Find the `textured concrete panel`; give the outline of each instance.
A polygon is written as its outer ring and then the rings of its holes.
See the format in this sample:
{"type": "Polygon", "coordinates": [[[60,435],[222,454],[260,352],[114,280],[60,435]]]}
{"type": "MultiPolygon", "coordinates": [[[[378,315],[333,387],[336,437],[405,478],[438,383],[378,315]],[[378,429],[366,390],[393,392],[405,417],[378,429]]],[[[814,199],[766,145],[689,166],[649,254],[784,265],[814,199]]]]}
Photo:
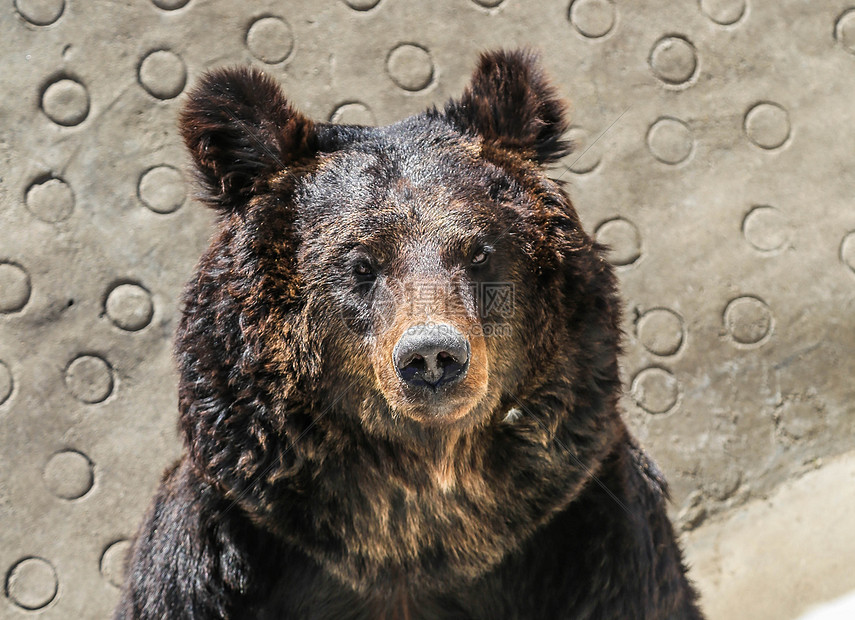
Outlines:
{"type": "MultiPolygon", "coordinates": [[[[5,0],[0,7],[0,461],[0,618],[105,618],[117,599],[124,554],[163,468],[177,456],[175,375],[170,355],[181,287],[212,232],[212,215],[195,203],[174,121],[183,93],[206,68],[232,63],[253,63],[279,78],[295,105],[317,119],[370,124],[390,123],[462,91],[479,50],[499,46],[536,45],[560,89],[573,103],[575,153],[556,167],[589,229],[610,246],[626,299],[626,418],[672,480],[675,519],[688,531],[709,517],[770,493],[777,485],[816,466],[820,458],[855,448],[855,207],[855,0],[708,0],[673,2],[662,0],[258,0],[5,0]]],[[[797,574],[773,566],[768,579],[798,587],[797,574]]],[[[840,493],[855,494],[849,479],[840,493]]]]}

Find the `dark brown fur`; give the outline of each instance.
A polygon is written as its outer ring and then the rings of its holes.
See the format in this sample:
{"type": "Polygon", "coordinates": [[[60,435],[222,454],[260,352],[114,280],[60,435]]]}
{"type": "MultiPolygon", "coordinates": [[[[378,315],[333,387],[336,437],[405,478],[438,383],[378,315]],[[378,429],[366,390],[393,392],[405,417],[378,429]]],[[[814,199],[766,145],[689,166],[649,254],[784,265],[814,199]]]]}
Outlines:
{"type": "Polygon", "coordinates": [[[191,617],[700,619],[665,512],[665,482],[628,434],[618,412],[619,305],[614,275],[558,184],[548,179],[541,166],[566,154],[564,107],[528,52],[485,53],[469,87],[457,101],[383,129],[313,123],[292,108],[272,80],[250,69],[209,73],[192,93],[181,117],[182,135],[196,162],[206,201],[220,212],[220,228],[188,288],[176,345],[180,374],[179,405],[187,455],[166,477],[137,539],[118,618],[191,617]],[[392,349],[406,330],[432,321],[452,325],[467,336],[471,350],[470,370],[455,387],[425,397],[402,382],[390,362],[392,349]],[[495,282],[513,283],[515,304],[510,316],[498,316],[478,291],[495,282]],[[491,256],[485,267],[474,267],[469,259],[486,246],[491,256]],[[359,282],[354,264],[369,264],[374,279],[359,282]],[[502,323],[509,329],[485,335],[484,327],[502,323]]]}

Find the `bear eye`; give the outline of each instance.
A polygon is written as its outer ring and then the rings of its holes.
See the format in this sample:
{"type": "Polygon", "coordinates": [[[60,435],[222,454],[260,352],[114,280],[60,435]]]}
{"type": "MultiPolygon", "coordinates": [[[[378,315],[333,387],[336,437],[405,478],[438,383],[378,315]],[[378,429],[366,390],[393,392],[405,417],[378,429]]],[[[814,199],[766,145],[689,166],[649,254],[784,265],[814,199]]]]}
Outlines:
{"type": "Polygon", "coordinates": [[[375,279],[375,273],[370,263],[366,260],[361,260],[353,265],[353,272],[359,281],[365,281],[375,279]]]}
{"type": "Polygon", "coordinates": [[[484,246],[473,255],[470,262],[473,266],[481,266],[487,263],[489,259],[489,257],[493,250],[490,246],[484,246]]]}

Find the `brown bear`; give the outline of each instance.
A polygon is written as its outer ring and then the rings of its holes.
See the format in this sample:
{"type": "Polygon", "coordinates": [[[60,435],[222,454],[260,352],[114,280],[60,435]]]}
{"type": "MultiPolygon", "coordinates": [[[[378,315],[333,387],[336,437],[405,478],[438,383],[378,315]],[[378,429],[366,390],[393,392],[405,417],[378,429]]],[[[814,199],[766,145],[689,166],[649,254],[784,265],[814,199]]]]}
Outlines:
{"type": "Polygon", "coordinates": [[[614,276],[601,247],[586,234],[562,186],[547,175],[546,165],[567,154],[565,106],[527,50],[484,54],[461,98],[386,127],[314,123],[292,107],[271,77],[247,68],[214,70],[189,94],[179,124],[197,170],[204,200],[219,213],[219,228],[187,289],[177,338],[180,426],[187,447],[181,461],[167,472],[135,542],[117,618],[440,619],[701,619],[666,512],[667,489],[660,473],[631,437],[619,414],[620,305],[614,276]]]}

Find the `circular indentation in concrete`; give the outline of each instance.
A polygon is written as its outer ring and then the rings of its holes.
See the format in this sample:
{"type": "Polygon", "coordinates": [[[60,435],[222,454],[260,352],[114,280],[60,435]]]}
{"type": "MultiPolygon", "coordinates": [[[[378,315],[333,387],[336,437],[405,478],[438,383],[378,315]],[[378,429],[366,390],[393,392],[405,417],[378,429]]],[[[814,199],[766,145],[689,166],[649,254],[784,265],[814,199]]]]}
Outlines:
{"type": "Polygon", "coordinates": [[[336,108],[330,117],[330,121],[334,123],[346,124],[365,125],[371,126],[377,124],[372,112],[365,104],[358,102],[349,102],[341,105],[336,108]]]}
{"type": "Polygon", "coordinates": [[[760,343],[770,333],[772,325],[772,314],[765,302],[757,298],[749,296],[744,296],[732,300],[725,309],[724,318],[725,327],[735,342],[745,345],[760,343]]]}
{"type": "Polygon", "coordinates": [[[378,4],[380,0],[344,0],[344,3],[351,8],[357,11],[367,11],[373,8],[378,4]]]}
{"type": "Polygon", "coordinates": [[[0,262],[0,313],[9,313],[21,310],[29,300],[31,292],[30,278],[24,268],[16,264],[7,262],[0,262]]]}
{"type": "Polygon", "coordinates": [[[125,331],[138,331],[149,324],[153,315],[153,305],[150,293],[142,287],[134,284],[121,284],[113,289],[107,297],[105,305],[106,313],[114,324],[125,331]]]}
{"type": "Polygon", "coordinates": [[[386,70],[393,82],[402,89],[413,92],[426,88],[432,81],[434,74],[434,65],[433,60],[428,50],[418,45],[409,43],[399,45],[391,51],[386,62],[386,70]]]}
{"type": "Polygon", "coordinates": [[[63,13],[65,6],[64,0],[15,0],[15,8],[23,19],[35,25],[42,26],[48,25],[56,21],[63,13]]]}
{"type": "Polygon", "coordinates": [[[773,415],[776,425],[776,438],[787,443],[814,438],[820,431],[827,428],[827,408],[823,401],[809,394],[788,394],[783,397],[783,401],[777,406],[773,415]]]}
{"type": "Polygon", "coordinates": [[[765,206],[755,206],[744,218],[742,229],[746,240],[756,249],[765,252],[775,251],[782,248],[789,240],[790,230],[787,220],[775,207],[765,206]]]}
{"type": "Polygon", "coordinates": [[[749,110],[745,117],[744,127],[747,135],[754,144],[764,149],[770,150],[778,148],[783,145],[790,136],[791,128],[788,113],[783,107],[775,103],[765,102],[756,105],[749,110]]]}
{"type": "Polygon", "coordinates": [[[166,10],[175,10],[183,7],[188,4],[189,0],[153,0],[153,4],[159,8],[166,10]]]}
{"type": "Polygon", "coordinates": [[[84,85],[79,82],[69,78],[62,78],[47,86],[42,95],[41,108],[49,119],[62,126],[72,126],[80,124],[88,115],[90,104],[88,92],[84,85]]]}
{"type": "Polygon", "coordinates": [[[256,20],[247,31],[246,44],[249,50],[254,57],[268,64],[278,63],[286,59],[292,51],[294,44],[294,38],[290,26],[280,17],[267,16],[256,20]]]}
{"type": "Polygon", "coordinates": [[[607,261],[615,266],[623,266],[631,264],[637,261],[641,255],[641,236],[636,226],[631,222],[622,218],[616,218],[602,223],[595,231],[596,241],[608,247],[607,261]]]}
{"type": "Polygon", "coordinates": [[[185,185],[181,173],[173,167],[166,165],[161,165],[149,169],[141,176],[138,187],[138,195],[143,204],[154,212],[162,214],[174,212],[184,203],[186,196],[185,185]]]}
{"type": "Polygon", "coordinates": [[[43,221],[53,223],[59,222],[68,219],[73,210],[75,199],[72,190],[64,180],[57,178],[49,178],[32,184],[26,192],[25,201],[26,207],[34,216],[43,221]]]}
{"type": "Polygon", "coordinates": [[[97,356],[89,355],[83,355],[73,360],[66,369],[65,380],[68,388],[75,398],[85,403],[97,403],[106,399],[112,392],[114,383],[112,370],[109,364],[103,359],[97,356]]]}
{"type": "Polygon", "coordinates": [[[485,8],[494,8],[500,5],[505,0],[471,0],[476,4],[485,8]]]}
{"type": "Polygon", "coordinates": [[[723,471],[714,479],[705,486],[709,495],[719,501],[723,501],[733,496],[739,488],[742,481],[742,473],[737,469],[727,469],[723,471]]]}
{"type": "Polygon", "coordinates": [[[581,127],[575,126],[569,129],[566,135],[574,146],[574,152],[569,155],[567,159],[569,162],[567,167],[572,172],[579,174],[585,174],[594,170],[601,163],[601,154],[597,148],[591,146],[591,136],[587,130],[581,127]]]}
{"type": "Polygon", "coordinates": [[[58,582],[55,569],[49,562],[41,558],[29,557],[22,560],[12,567],[6,578],[6,593],[9,599],[17,606],[27,610],[37,610],[46,606],[55,598],[58,588],[58,582]]]}
{"type": "Polygon", "coordinates": [[[132,547],[131,542],[123,539],[113,543],[106,548],[102,556],[100,564],[100,570],[103,576],[108,582],[117,587],[121,587],[124,582],[125,561],[132,547]]]}
{"type": "Polygon", "coordinates": [[[174,52],[167,50],[157,50],[148,54],[139,65],[138,76],[139,82],[148,93],[157,98],[164,100],[174,98],[182,92],[186,84],[187,70],[183,60],[174,52]]]}
{"type": "Polygon", "coordinates": [[[684,340],[684,328],[682,318],[675,311],[665,308],[655,308],[642,315],[637,323],[637,333],[639,340],[646,349],[652,353],[661,356],[669,356],[677,353],[684,340]]]}
{"type": "Polygon", "coordinates": [[[14,386],[14,384],[11,372],[6,364],[0,361],[0,405],[4,404],[11,394],[14,386]]]}
{"type": "Polygon", "coordinates": [[[855,231],[854,231],[847,234],[844,238],[841,244],[840,253],[841,260],[851,271],[855,272],[855,231]]]}
{"type": "Polygon", "coordinates": [[[660,414],[668,412],[676,405],[679,398],[679,385],[677,379],[667,370],[656,367],[651,367],[643,370],[638,373],[632,382],[632,394],[637,404],[648,413],[655,414],[660,414]]]}
{"type": "Polygon", "coordinates": [[[665,83],[672,85],[683,84],[692,78],[697,68],[697,54],[694,45],[685,38],[678,36],[668,36],[659,40],[654,46],[650,55],[649,62],[654,75],[665,83]]]}
{"type": "Polygon", "coordinates": [[[855,9],[849,9],[839,17],[835,25],[835,38],[844,48],[851,53],[855,54],[855,9]]]}
{"type": "Polygon", "coordinates": [[[596,38],[603,37],[611,31],[616,21],[616,9],[610,0],[574,0],[569,7],[569,18],[571,23],[579,33],[588,38],[596,38]]]}
{"type": "Polygon", "coordinates": [[[682,121],[671,118],[660,118],[650,128],[647,135],[647,144],[652,155],[659,161],[673,166],[684,161],[690,156],[694,145],[694,141],[690,129],[682,121]]]}
{"type": "Polygon", "coordinates": [[[93,466],[88,457],[77,451],[69,450],[54,454],[46,465],[43,474],[43,478],[46,486],[51,493],[59,498],[71,500],[79,498],[86,494],[93,486],[93,466]]]}
{"type": "Polygon", "coordinates": [[[713,21],[721,25],[730,25],[735,23],[741,19],[746,11],[746,0],[700,0],[700,7],[703,13],[713,21]]]}

